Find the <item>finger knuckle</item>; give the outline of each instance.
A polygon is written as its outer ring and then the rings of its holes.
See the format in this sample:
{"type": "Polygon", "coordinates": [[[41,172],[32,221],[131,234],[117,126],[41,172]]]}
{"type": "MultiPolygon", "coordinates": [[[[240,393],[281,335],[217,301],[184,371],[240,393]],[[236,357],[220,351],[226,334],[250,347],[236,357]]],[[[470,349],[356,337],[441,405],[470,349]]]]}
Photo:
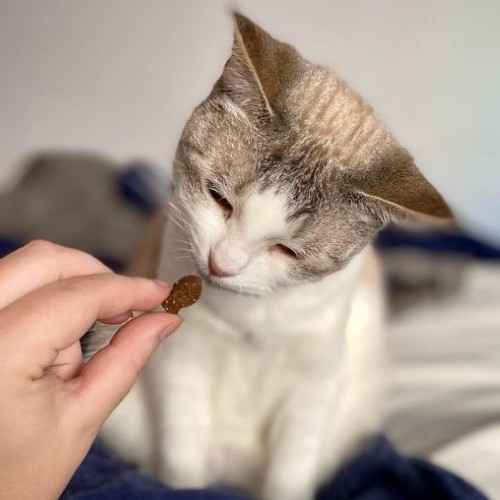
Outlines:
{"type": "Polygon", "coordinates": [[[85,261],[88,265],[95,269],[95,272],[111,272],[111,270],[95,257],[83,251],[74,249],[66,249],[68,248],[64,249],[71,253],[71,257],[76,259],[80,259],[83,263],[85,261]]]}
{"type": "Polygon", "coordinates": [[[95,272],[111,272],[111,270],[97,259],[91,255],[79,250],[63,246],[44,239],[35,239],[24,246],[21,250],[35,257],[51,260],[57,260],[58,263],[62,259],[66,261],[72,260],[77,261],[82,264],[86,263],[85,267],[95,268],[95,272]]]}
{"type": "Polygon", "coordinates": [[[35,239],[24,246],[23,249],[24,251],[40,255],[52,254],[56,252],[59,252],[62,247],[54,243],[47,240],[41,239],[35,239]]]}

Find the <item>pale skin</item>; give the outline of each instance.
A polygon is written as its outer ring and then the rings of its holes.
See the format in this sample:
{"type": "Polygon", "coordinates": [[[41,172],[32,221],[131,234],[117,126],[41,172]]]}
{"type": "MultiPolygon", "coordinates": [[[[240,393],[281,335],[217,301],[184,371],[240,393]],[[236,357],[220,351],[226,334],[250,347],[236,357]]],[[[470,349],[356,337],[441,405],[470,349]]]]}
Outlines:
{"type": "Polygon", "coordinates": [[[86,454],[105,419],[125,396],[161,341],[179,326],[181,318],[167,313],[145,313],[128,321],[131,311],[148,311],[159,305],[168,295],[170,286],[160,281],[120,276],[113,273],[101,263],[87,254],[45,242],[34,242],[0,260],[0,498],[33,499],[57,498],[86,454]],[[79,340],[96,320],[118,325],[127,321],[118,331],[111,343],[83,365],[79,340]]]}

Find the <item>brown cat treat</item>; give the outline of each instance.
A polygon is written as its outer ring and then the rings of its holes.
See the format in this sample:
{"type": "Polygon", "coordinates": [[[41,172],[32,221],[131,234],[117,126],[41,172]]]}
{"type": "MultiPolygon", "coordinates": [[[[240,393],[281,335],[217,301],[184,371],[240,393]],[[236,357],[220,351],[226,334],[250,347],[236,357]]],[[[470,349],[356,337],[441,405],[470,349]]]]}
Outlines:
{"type": "Polygon", "coordinates": [[[192,305],[200,298],[202,289],[202,281],[200,277],[193,275],[189,275],[181,278],[174,284],[170,293],[166,300],[162,302],[162,306],[167,313],[177,314],[181,309],[192,305]]]}

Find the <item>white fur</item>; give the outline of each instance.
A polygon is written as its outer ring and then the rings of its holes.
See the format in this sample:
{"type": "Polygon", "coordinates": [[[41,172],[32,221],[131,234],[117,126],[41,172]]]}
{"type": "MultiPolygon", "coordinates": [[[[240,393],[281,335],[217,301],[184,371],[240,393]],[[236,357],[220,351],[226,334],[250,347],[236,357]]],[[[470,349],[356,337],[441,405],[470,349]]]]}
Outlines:
{"type": "MultiPolygon", "coordinates": [[[[355,450],[364,438],[378,429],[383,412],[385,389],[385,344],[381,329],[383,305],[376,274],[368,269],[372,250],[368,248],[355,257],[346,268],[313,283],[299,284],[260,296],[244,295],[210,285],[205,286],[199,304],[182,311],[185,321],[181,328],[158,349],[141,382],[112,415],[104,427],[104,436],[126,459],[134,458],[150,472],[154,456],[153,472],[175,487],[201,487],[220,482],[249,490],[265,500],[310,500],[319,483],[355,450]],[[152,416],[138,409],[140,389],[152,400],[152,416]]],[[[286,258],[266,253],[264,242],[285,237],[286,222],[275,215],[284,212],[282,199],[253,194],[232,227],[209,206],[197,208],[189,217],[189,235],[174,223],[167,224],[159,273],[160,277],[171,281],[200,270],[206,272],[209,249],[221,241],[235,242],[253,256],[240,275],[229,279],[232,288],[253,292],[272,289],[275,283],[286,280],[286,258]],[[193,244],[196,264],[178,253],[187,237],[193,244]]]]}
{"type": "MultiPolygon", "coordinates": [[[[239,214],[231,220],[230,224],[224,226],[223,236],[212,244],[212,255],[216,260],[219,267],[232,274],[238,274],[236,280],[240,281],[242,277],[242,271],[259,256],[259,254],[266,250],[266,244],[269,240],[280,239],[290,232],[284,216],[286,212],[286,198],[269,190],[261,193],[251,193],[248,197],[239,214]]],[[[251,273],[256,273],[254,268],[251,273]]],[[[194,216],[192,220],[198,220],[194,216]]]]}
{"type": "MultiPolygon", "coordinates": [[[[209,254],[212,249],[218,251],[218,263],[222,268],[233,270],[239,266],[240,273],[223,279],[223,287],[237,291],[258,295],[266,293],[281,285],[288,285],[295,282],[289,275],[286,256],[274,255],[267,251],[270,243],[276,243],[287,239],[297,223],[287,224],[286,217],[286,196],[269,190],[262,193],[249,192],[244,203],[227,222],[222,213],[210,199],[204,204],[186,207],[182,211],[175,202],[171,202],[174,217],[179,218],[187,233],[183,229],[169,244],[169,252],[179,255],[186,244],[190,245],[197,269],[207,277],[210,273],[208,267],[209,254]]],[[[160,262],[160,276],[164,275],[161,268],[160,262]]],[[[216,278],[212,278],[214,282],[221,282],[216,278]]]]}

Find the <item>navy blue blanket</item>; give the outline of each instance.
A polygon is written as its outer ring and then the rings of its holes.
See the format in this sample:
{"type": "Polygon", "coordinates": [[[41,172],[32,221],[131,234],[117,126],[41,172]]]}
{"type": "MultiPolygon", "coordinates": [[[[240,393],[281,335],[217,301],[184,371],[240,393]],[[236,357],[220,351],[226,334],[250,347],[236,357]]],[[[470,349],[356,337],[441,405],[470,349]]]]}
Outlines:
{"type": "MultiPolygon", "coordinates": [[[[485,496],[463,480],[437,466],[420,459],[403,457],[394,450],[389,442],[383,437],[378,437],[371,442],[358,456],[345,465],[317,495],[317,500],[486,500],[485,496]]],[[[145,475],[141,474],[112,457],[100,443],[94,443],[88,455],[72,479],[62,496],[63,500],[77,499],[82,500],[146,499],[157,500],[250,500],[246,495],[226,490],[172,490],[145,475]]]]}

